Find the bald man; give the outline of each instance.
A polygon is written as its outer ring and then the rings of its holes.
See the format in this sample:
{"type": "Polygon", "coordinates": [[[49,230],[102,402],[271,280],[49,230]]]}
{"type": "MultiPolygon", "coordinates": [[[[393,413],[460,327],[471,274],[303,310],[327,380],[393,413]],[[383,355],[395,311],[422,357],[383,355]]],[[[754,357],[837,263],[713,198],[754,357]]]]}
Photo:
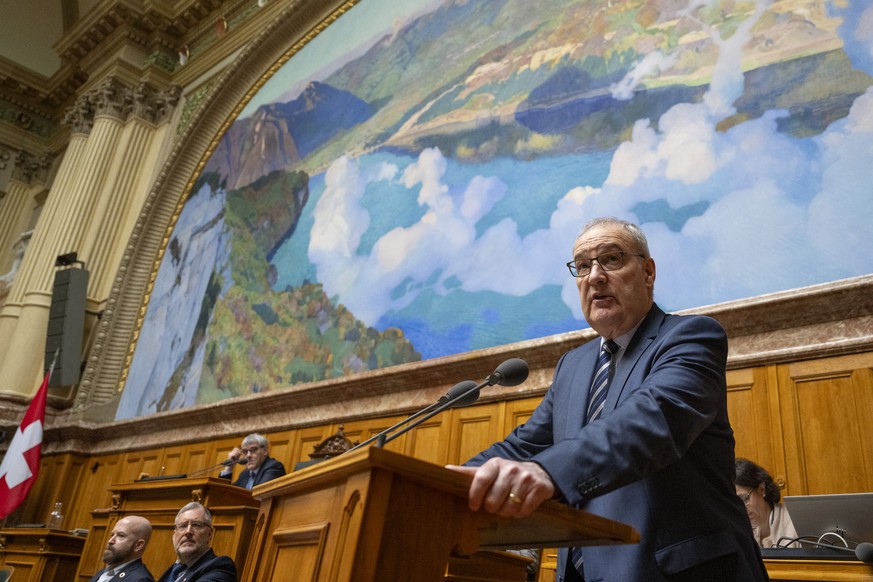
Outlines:
{"type": "Polygon", "coordinates": [[[113,528],[105,550],[102,557],[106,567],[91,578],[90,582],[154,582],[154,578],[142,561],[142,557],[151,535],[152,527],[150,523],[146,518],[138,516],[127,516],[118,521],[113,528]]]}

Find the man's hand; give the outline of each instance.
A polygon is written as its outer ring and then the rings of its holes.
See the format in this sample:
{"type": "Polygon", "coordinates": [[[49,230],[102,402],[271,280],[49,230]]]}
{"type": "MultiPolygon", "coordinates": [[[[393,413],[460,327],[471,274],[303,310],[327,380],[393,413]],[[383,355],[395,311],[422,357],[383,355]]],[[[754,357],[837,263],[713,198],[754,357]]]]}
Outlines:
{"type": "Polygon", "coordinates": [[[240,458],[242,453],[240,449],[238,447],[234,447],[228,454],[228,460],[233,461],[235,464],[240,458]]]}
{"type": "Polygon", "coordinates": [[[542,502],[553,497],[555,492],[555,487],[548,473],[539,465],[533,462],[519,462],[493,457],[480,467],[471,467],[450,465],[446,468],[474,476],[469,491],[469,508],[475,512],[481,508],[490,513],[510,517],[525,517],[537,509],[542,502]]]}

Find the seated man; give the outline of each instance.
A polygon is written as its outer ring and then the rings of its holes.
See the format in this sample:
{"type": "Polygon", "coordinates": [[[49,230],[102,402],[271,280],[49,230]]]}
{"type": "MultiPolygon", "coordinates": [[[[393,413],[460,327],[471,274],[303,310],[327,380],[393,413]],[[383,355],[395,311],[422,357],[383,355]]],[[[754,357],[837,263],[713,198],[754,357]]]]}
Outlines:
{"type": "Polygon", "coordinates": [[[138,516],[128,516],[119,520],[113,528],[102,558],[107,567],[97,572],[89,582],[154,582],[154,578],[142,561],[142,556],[151,536],[152,526],[146,518],[138,516]]]}
{"type": "MultiPolygon", "coordinates": [[[[254,433],[244,437],[240,448],[235,448],[228,453],[228,460],[235,463],[244,456],[246,460],[246,467],[233,484],[250,490],[255,486],[286,474],[283,464],[275,459],[269,457],[269,443],[265,436],[254,433]]],[[[230,479],[232,475],[232,468],[228,467],[219,474],[220,478],[230,479]]]]}
{"type": "Polygon", "coordinates": [[[160,577],[159,582],[195,582],[199,580],[214,582],[237,582],[237,574],[235,564],[229,556],[217,556],[210,546],[214,532],[211,512],[199,502],[190,502],[180,509],[175,519],[173,542],[178,560],[160,577]]]}

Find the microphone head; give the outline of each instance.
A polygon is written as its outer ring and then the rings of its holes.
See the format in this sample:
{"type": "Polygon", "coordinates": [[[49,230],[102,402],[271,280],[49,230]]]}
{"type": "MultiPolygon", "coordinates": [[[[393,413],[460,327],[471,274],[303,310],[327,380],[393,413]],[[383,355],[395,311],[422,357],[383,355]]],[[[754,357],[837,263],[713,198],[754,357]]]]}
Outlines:
{"type": "Polygon", "coordinates": [[[469,406],[477,401],[480,394],[479,389],[471,390],[477,386],[477,383],[471,380],[465,380],[452,387],[445,396],[446,401],[456,398],[460,399],[452,403],[452,408],[457,408],[469,406]]]}
{"type": "Polygon", "coordinates": [[[526,362],[519,358],[511,358],[498,365],[494,372],[487,378],[488,385],[515,386],[522,383],[527,379],[529,372],[529,368],[526,362]]]}
{"type": "Polygon", "coordinates": [[[862,562],[869,564],[873,564],[873,543],[868,542],[864,542],[857,545],[855,549],[855,554],[858,559],[862,562]]]}

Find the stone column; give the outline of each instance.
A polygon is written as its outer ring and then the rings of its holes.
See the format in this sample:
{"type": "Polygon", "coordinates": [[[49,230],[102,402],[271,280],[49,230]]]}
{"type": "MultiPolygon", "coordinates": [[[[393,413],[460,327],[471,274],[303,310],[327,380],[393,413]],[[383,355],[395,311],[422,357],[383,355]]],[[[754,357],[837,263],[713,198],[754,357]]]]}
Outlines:
{"type": "MultiPolygon", "coordinates": [[[[3,312],[10,315],[9,321],[0,321],[0,337],[10,337],[0,367],[0,391],[30,395],[42,380],[45,338],[54,272],[55,257],[60,254],[79,251],[97,203],[97,194],[101,191],[122,130],[123,90],[117,82],[108,79],[92,93],[82,97],[65,121],[74,123],[74,134],[60,171],[35,229],[31,246],[24,258],[3,312]],[[81,134],[94,119],[87,137],[81,134]]],[[[80,260],[88,261],[88,257],[80,256],[80,260]]]]}
{"type": "Polygon", "coordinates": [[[166,129],[166,122],[178,100],[179,90],[157,91],[142,83],[129,91],[125,109],[128,114],[127,124],[122,133],[112,163],[109,176],[98,198],[97,204],[81,247],[81,256],[89,257],[91,295],[100,303],[108,296],[127,243],[144,199],[155,174],[161,137],[166,129]]]}
{"type": "Polygon", "coordinates": [[[47,155],[37,157],[20,150],[14,157],[14,166],[7,193],[0,202],[0,274],[8,272],[15,259],[16,243],[21,239],[22,233],[31,229],[35,195],[38,191],[38,187],[46,184],[48,171],[52,163],[52,157],[47,155]]]}

